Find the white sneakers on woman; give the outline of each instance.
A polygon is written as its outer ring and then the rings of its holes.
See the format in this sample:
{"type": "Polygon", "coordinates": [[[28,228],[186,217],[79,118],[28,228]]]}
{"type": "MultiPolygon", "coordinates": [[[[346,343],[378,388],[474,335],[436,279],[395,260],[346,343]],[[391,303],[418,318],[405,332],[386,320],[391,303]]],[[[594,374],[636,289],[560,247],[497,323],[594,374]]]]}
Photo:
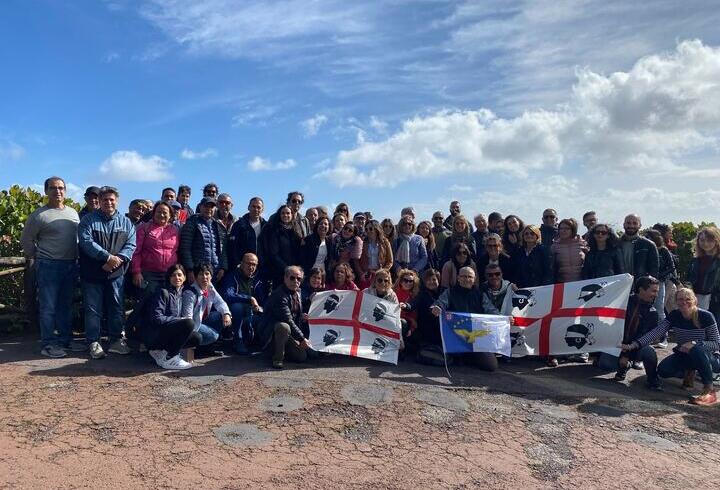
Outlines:
{"type": "Polygon", "coordinates": [[[149,350],[148,352],[160,368],[171,370],[182,370],[191,368],[192,364],[181,358],[180,354],[168,359],[167,356],[167,351],[163,350],[149,350]]]}

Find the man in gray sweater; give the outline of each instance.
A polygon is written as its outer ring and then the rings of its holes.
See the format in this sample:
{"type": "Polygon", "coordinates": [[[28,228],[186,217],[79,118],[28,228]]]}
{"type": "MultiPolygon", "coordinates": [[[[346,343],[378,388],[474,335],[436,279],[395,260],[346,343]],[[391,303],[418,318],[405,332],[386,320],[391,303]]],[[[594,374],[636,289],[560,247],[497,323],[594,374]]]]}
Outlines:
{"type": "Polygon", "coordinates": [[[64,180],[59,177],[50,177],[45,181],[44,188],[48,203],[35,211],[29,216],[21,236],[21,244],[25,257],[36,267],[42,349],[42,355],[55,358],[65,357],[66,353],[64,349],[68,347],[71,339],[72,301],[78,275],[77,261],[78,253],[77,243],[78,213],[72,208],[64,204],[66,188],[64,180]]]}

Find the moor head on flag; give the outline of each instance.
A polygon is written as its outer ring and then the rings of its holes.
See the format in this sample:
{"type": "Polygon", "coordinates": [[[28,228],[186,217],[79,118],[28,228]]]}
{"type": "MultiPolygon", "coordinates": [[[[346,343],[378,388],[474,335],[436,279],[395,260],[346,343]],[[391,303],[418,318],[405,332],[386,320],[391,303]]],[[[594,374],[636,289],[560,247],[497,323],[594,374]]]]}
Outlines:
{"type": "Polygon", "coordinates": [[[578,350],[582,348],[586,345],[592,345],[595,341],[591,334],[593,333],[594,326],[591,322],[587,324],[575,324],[568,327],[565,336],[565,340],[569,348],[570,347],[576,347],[578,350]]]}
{"type": "Polygon", "coordinates": [[[598,298],[602,297],[605,293],[604,287],[608,284],[602,282],[598,284],[587,284],[583,286],[580,290],[578,295],[578,299],[586,302],[586,303],[594,298],[598,298]]]}
{"type": "Polygon", "coordinates": [[[336,310],[341,300],[341,298],[336,294],[330,294],[326,299],[323,308],[326,315],[331,313],[336,310]]]}
{"type": "Polygon", "coordinates": [[[536,300],[534,294],[531,290],[523,289],[519,289],[513,293],[512,299],[512,303],[513,307],[523,310],[527,306],[533,307],[536,303],[536,300]]]}
{"type": "Polygon", "coordinates": [[[323,343],[327,346],[328,346],[334,343],[337,339],[339,335],[338,332],[332,329],[328,329],[325,333],[323,337],[323,343]]]}
{"type": "Polygon", "coordinates": [[[379,303],[376,303],[373,309],[373,317],[376,322],[378,322],[382,320],[386,316],[387,312],[387,307],[383,304],[381,302],[377,302],[379,303]]]}

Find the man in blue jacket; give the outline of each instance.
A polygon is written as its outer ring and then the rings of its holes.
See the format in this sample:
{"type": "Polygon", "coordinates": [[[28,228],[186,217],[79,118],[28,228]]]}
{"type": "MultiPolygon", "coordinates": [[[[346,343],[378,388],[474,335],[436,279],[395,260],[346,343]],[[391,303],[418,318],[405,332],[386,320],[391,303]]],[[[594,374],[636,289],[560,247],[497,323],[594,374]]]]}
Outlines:
{"type": "Polygon", "coordinates": [[[229,306],[233,320],[234,346],[236,352],[243,355],[249,353],[248,348],[251,344],[255,336],[254,327],[262,311],[261,305],[265,299],[262,283],[256,276],[256,272],[258,265],[258,257],[252,253],[246,253],[243,257],[240,265],[231,272],[225,275],[220,287],[220,294],[229,306]]]}
{"type": "Polygon", "coordinates": [[[99,191],[100,208],[83,217],[78,227],[80,276],[84,307],[86,337],[92,359],[101,359],[106,355],[100,343],[101,319],[106,316],[110,342],[108,352],[120,354],[129,354],[130,350],[123,336],[123,280],[136,246],[135,228],[129,219],[117,210],[119,194],[114,187],[102,187],[99,191]]]}

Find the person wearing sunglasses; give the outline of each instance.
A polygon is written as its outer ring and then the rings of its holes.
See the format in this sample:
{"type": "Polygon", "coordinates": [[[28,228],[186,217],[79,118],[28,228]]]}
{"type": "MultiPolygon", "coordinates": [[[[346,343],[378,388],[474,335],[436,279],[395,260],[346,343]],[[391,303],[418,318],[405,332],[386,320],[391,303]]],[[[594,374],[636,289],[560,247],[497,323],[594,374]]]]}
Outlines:
{"type": "Polygon", "coordinates": [[[457,282],[458,271],[464,267],[471,267],[476,273],[477,278],[477,267],[471,256],[470,248],[464,243],[456,243],[453,248],[448,261],[443,265],[441,275],[440,285],[445,288],[454,286],[457,282]]]}
{"type": "Polygon", "coordinates": [[[391,269],[393,262],[393,257],[391,245],[382,230],[380,223],[376,220],[370,220],[366,225],[366,237],[363,243],[363,247],[360,262],[360,273],[359,278],[361,285],[368,285],[371,283],[373,274],[380,269],[391,269]]]}
{"type": "Polygon", "coordinates": [[[518,287],[523,288],[553,284],[553,279],[552,260],[546,248],[541,242],[541,232],[538,226],[533,225],[529,225],[524,227],[520,235],[520,247],[515,250],[511,257],[515,273],[514,280],[518,287]]]}
{"type": "Polygon", "coordinates": [[[301,239],[306,237],[311,233],[312,229],[308,220],[301,212],[302,205],[304,204],[304,195],[300,192],[295,191],[288,193],[286,204],[292,210],[292,221],[295,231],[301,239]]]}
{"type": "Polygon", "coordinates": [[[471,234],[468,220],[462,215],[456,215],[453,220],[452,227],[452,235],[445,240],[441,256],[441,261],[443,264],[452,258],[452,251],[454,246],[459,243],[464,243],[468,248],[470,252],[470,256],[474,258],[476,254],[475,247],[475,241],[471,234]]]}
{"type": "Polygon", "coordinates": [[[416,360],[421,363],[434,365],[444,362],[440,329],[438,319],[431,313],[431,307],[439,298],[445,289],[440,283],[441,279],[440,273],[434,269],[427,269],[422,273],[419,293],[407,303],[402,304],[404,310],[417,312],[417,328],[413,335],[413,340],[418,346],[416,360]]]}
{"type": "Polygon", "coordinates": [[[588,243],[589,249],[585,257],[585,261],[582,268],[582,279],[591,279],[625,273],[622,255],[619,246],[619,240],[616,234],[608,224],[602,223],[598,223],[592,227],[588,234],[589,238],[588,243]]]}
{"type": "MultiPolygon", "coordinates": [[[[499,310],[495,306],[475,285],[476,279],[475,271],[469,267],[464,267],[459,271],[457,284],[445,290],[431,308],[431,312],[436,318],[446,311],[482,314],[499,314],[499,310]]],[[[481,369],[492,372],[498,369],[497,357],[492,353],[474,352],[470,354],[462,355],[464,359],[481,369]]]]}
{"type": "Polygon", "coordinates": [[[288,205],[282,205],[270,219],[268,223],[263,229],[260,236],[260,246],[262,251],[260,255],[261,263],[260,273],[263,279],[271,282],[271,290],[283,283],[284,272],[289,265],[300,265],[300,257],[301,239],[293,225],[292,210],[288,205]]]}
{"type": "Polygon", "coordinates": [[[363,241],[358,235],[357,228],[353,222],[346,222],[343,226],[339,233],[334,236],[332,241],[331,256],[331,262],[333,267],[339,263],[346,263],[350,265],[354,273],[360,278],[362,271],[360,265],[360,260],[363,248],[363,241]]]}
{"type": "Polygon", "coordinates": [[[444,226],[444,217],[442,211],[436,211],[432,216],[432,233],[434,237],[438,254],[440,254],[444,248],[444,242],[452,233],[449,229],[444,226]]]}
{"type": "Polygon", "coordinates": [[[415,352],[418,345],[414,338],[411,338],[417,327],[417,312],[407,309],[407,305],[418,295],[420,280],[416,271],[411,269],[401,269],[398,274],[398,277],[394,285],[393,289],[402,307],[401,318],[404,322],[403,327],[404,345],[409,348],[411,352],[415,352]]]}
{"type": "Polygon", "coordinates": [[[541,242],[549,249],[553,242],[558,237],[558,215],[557,211],[551,208],[543,210],[542,217],[542,223],[540,227],[541,233],[541,242]]]}
{"type": "Polygon", "coordinates": [[[477,261],[477,270],[484,271],[487,266],[491,264],[498,265],[504,273],[504,277],[512,282],[514,279],[514,274],[513,263],[510,256],[504,250],[501,237],[495,233],[490,233],[485,241],[485,254],[477,261]]]}
{"type": "Polygon", "coordinates": [[[304,362],[308,356],[308,351],[311,347],[310,341],[302,331],[303,314],[300,290],[304,277],[304,271],[298,266],[289,266],[285,269],[282,283],[271,294],[264,306],[264,313],[258,329],[260,345],[270,348],[272,355],[272,366],[276,369],[283,369],[286,358],[294,362],[304,362]]]}
{"type": "Polygon", "coordinates": [[[495,307],[500,312],[506,295],[509,289],[513,291],[519,288],[516,285],[503,278],[503,273],[499,266],[495,264],[489,264],[484,271],[484,281],[480,286],[480,291],[495,307]]]}
{"type": "Polygon", "coordinates": [[[409,216],[405,216],[400,220],[399,227],[399,232],[397,238],[392,242],[393,246],[394,267],[396,271],[403,269],[412,269],[417,273],[423,270],[427,263],[427,253],[423,239],[421,236],[415,234],[416,230],[414,220],[409,216]]]}

